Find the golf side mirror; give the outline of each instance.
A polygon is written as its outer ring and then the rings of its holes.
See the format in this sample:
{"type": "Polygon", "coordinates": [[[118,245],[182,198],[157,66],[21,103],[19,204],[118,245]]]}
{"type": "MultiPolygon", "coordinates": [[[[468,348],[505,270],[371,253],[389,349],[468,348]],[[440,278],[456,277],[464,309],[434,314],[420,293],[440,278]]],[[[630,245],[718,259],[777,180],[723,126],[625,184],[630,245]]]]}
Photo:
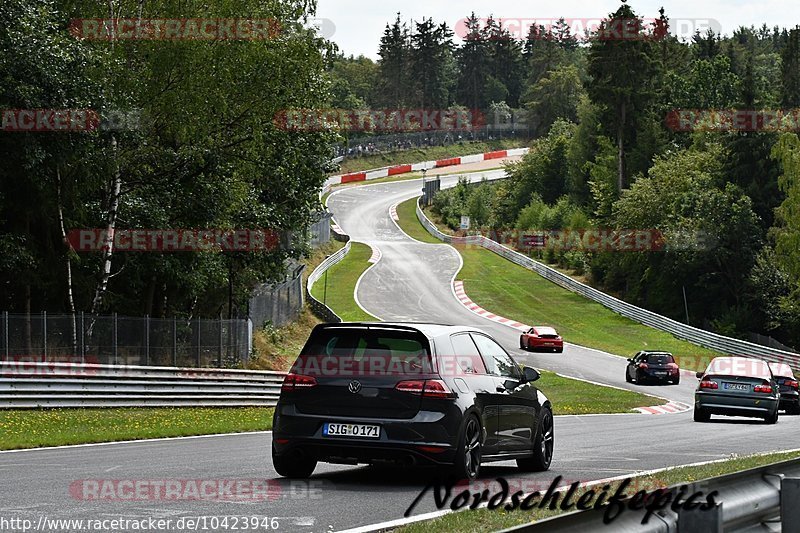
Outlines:
{"type": "Polygon", "coordinates": [[[697,374],[696,375],[697,379],[702,379],[703,375],[704,377],[704,372],[700,371],[695,373],[697,374]]]}
{"type": "Polygon", "coordinates": [[[529,367],[524,367],[523,372],[524,382],[528,383],[536,381],[540,379],[540,373],[536,369],[529,367]]]}

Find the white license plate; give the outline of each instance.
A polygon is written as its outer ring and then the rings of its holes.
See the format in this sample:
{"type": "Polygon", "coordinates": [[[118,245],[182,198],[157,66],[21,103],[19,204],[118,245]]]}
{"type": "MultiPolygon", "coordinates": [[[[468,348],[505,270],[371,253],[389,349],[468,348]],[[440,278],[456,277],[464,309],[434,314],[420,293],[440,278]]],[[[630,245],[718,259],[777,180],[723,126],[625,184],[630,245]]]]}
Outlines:
{"type": "Polygon", "coordinates": [[[380,426],[376,425],[353,424],[339,423],[325,423],[323,427],[323,435],[333,437],[346,437],[369,438],[380,438],[380,426]]]}
{"type": "Polygon", "coordinates": [[[667,372],[655,372],[655,375],[658,376],[666,376],[667,374],[667,372]]]}
{"type": "Polygon", "coordinates": [[[723,385],[724,389],[728,390],[743,391],[750,391],[750,387],[748,384],[730,383],[723,383],[723,385]]]}

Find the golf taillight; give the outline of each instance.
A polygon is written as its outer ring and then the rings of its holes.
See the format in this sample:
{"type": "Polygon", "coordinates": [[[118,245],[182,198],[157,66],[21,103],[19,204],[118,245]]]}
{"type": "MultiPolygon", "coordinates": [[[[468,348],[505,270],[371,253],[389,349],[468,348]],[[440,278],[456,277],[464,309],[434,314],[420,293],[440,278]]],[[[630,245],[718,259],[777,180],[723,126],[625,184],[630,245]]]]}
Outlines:
{"type": "Polygon", "coordinates": [[[442,380],[435,379],[433,380],[408,380],[399,382],[395,387],[397,391],[420,395],[423,397],[443,399],[452,398],[455,396],[442,380]]]}
{"type": "Polygon", "coordinates": [[[649,367],[650,366],[646,363],[640,363],[639,366],[640,369],[648,369],[649,367]]]}
{"type": "Polygon", "coordinates": [[[675,363],[668,363],[667,366],[670,372],[670,373],[675,374],[679,373],[679,366],[675,363]]]}
{"type": "Polygon", "coordinates": [[[797,380],[787,380],[784,384],[787,386],[796,390],[800,389],[800,385],[797,380]]]}
{"type": "Polygon", "coordinates": [[[301,389],[305,389],[313,387],[317,385],[316,379],[312,376],[308,376],[299,374],[289,373],[284,379],[281,388],[282,391],[293,391],[301,389]]]}
{"type": "Polygon", "coordinates": [[[700,388],[703,389],[718,389],[719,387],[717,383],[713,381],[707,380],[709,381],[701,381],[700,384],[700,388]]]}
{"type": "Polygon", "coordinates": [[[758,385],[753,388],[754,392],[759,393],[764,393],[771,394],[773,391],[772,385],[765,384],[763,385],[758,385]]]}

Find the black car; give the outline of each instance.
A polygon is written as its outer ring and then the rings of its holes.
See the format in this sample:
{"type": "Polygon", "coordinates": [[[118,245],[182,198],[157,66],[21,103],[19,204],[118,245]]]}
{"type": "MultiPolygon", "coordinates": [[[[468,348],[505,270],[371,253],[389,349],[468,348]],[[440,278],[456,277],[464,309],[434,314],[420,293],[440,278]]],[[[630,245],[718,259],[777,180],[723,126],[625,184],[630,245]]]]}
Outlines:
{"type": "Polygon", "coordinates": [[[635,382],[641,384],[647,381],[668,382],[675,384],[680,384],[680,371],[679,367],[675,362],[673,355],[667,352],[640,351],[632,358],[628,359],[625,378],[628,383],[635,382]]]}
{"type": "Polygon", "coordinates": [[[783,363],[768,363],[780,391],[780,399],[779,408],[785,410],[787,414],[794,415],[800,415],[800,387],[791,367],[787,364],[783,363]]]}
{"type": "Polygon", "coordinates": [[[348,464],[398,463],[402,465],[435,465],[447,467],[459,479],[475,479],[483,462],[514,460],[523,471],[545,471],[551,466],[554,442],[552,404],[532,383],[541,377],[534,368],[521,368],[498,342],[475,328],[428,324],[344,323],[317,325],[285,380],[274,417],[272,454],[275,470],[284,477],[299,478],[310,477],[318,462],[348,464]]]}

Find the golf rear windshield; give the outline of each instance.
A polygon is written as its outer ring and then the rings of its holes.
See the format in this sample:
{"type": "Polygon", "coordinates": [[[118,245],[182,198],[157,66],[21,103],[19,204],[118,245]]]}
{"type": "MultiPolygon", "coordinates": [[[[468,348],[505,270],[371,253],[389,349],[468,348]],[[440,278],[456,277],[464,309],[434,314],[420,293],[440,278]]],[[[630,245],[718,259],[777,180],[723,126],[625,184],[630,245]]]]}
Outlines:
{"type": "Polygon", "coordinates": [[[345,375],[355,374],[366,375],[419,374],[433,371],[429,345],[424,335],[416,332],[377,328],[373,329],[361,328],[331,328],[316,331],[309,340],[293,368],[294,372],[309,374],[336,372],[345,375]]]}
{"type": "Polygon", "coordinates": [[[658,354],[652,354],[647,357],[647,362],[651,364],[666,365],[664,364],[674,363],[674,359],[672,355],[658,354]]]}

